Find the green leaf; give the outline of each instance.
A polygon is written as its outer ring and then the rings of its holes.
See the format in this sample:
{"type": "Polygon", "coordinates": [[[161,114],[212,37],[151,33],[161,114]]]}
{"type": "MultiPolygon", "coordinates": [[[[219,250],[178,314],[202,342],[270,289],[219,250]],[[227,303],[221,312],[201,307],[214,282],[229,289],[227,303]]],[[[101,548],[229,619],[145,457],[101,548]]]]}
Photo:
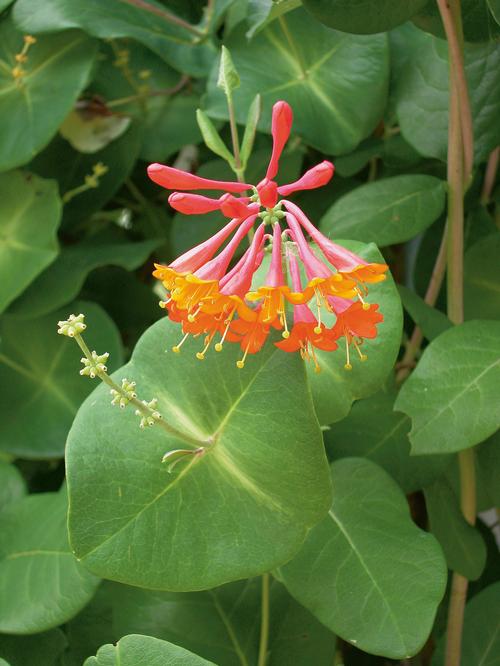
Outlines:
{"type": "MultiPolygon", "coordinates": [[[[446,41],[415,29],[408,34],[413,45],[408,50],[408,41],[401,45],[410,53],[395,83],[394,92],[397,114],[403,136],[420,154],[446,161],[447,150],[448,86],[448,58],[446,41]]],[[[500,47],[496,42],[482,45],[465,45],[465,69],[471,95],[471,108],[474,130],[475,159],[477,163],[486,160],[489,154],[500,142],[500,126],[495,121],[500,113],[500,47]]]]}
{"type": "Polygon", "coordinates": [[[206,146],[213,152],[231,165],[234,165],[234,158],[224,143],[212,121],[209,118],[201,109],[197,109],[196,114],[197,123],[206,146]]]}
{"type": "Polygon", "coordinates": [[[385,179],[359,186],[335,202],[322,218],[320,224],[322,231],[329,236],[334,236],[369,242],[374,242],[381,246],[404,242],[415,236],[433,223],[444,211],[446,186],[444,182],[432,176],[420,175],[404,175],[385,179]]]}
{"type": "Polygon", "coordinates": [[[84,398],[91,392],[93,385],[90,378],[79,376],[81,352],[74,341],[57,334],[57,321],[67,318],[72,311],[76,314],[83,312],[86,316],[88,327],[85,337],[90,347],[101,353],[105,351],[111,352],[108,366],[111,372],[122,364],[122,352],[119,334],[114,324],[102,309],[93,303],[75,302],[58,311],[53,312],[40,318],[20,322],[15,318],[4,316],[0,328],[0,391],[9,398],[0,402],[0,421],[2,425],[0,436],[0,449],[21,457],[39,459],[63,456],[66,437],[74,417],[84,398]]]}
{"type": "Polygon", "coordinates": [[[92,174],[92,167],[99,162],[103,163],[108,169],[107,173],[100,177],[98,187],[76,195],[64,205],[63,227],[74,227],[100,209],[112,198],[132,169],[137,159],[141,144],[141,131],[138,123],[132,123],[125,133],[101,150],[91,154],[85,154],[75,151],[67,141],[58,135],[43,152],[38,155],[29,167],[39,174],[58,180],[61,195],[84,184],[86,175],[92,174]]]}
{"type": "Polygon", "coordinates": [[[334,460],[351,456],[365,457],[383,467],[403,489],[406,494],[416,491],[433,482],[443,471],[449,462],[450,456],[411,456],[408,435],[411,423],[406,415],[392,411],[397,393],[393,390],[379,392],[367,399],[357,401],[346,418],[334,424],[324,434],[329,456],[334,460]]]}
{"type": "Polygon", "coordinates": [[[403,285],[398,285],[398,290],[404,307],[415,323],[421,329],[424,336],[430,341],[437,337],[452,326],[452,324],[445,314],[429,305],[416,293],[403,285]]]}
{"type": "MultiPolygon", "coordinates": [[[[480,42],[497,39],[500,31],[488,10],[488,4],[492,12],[491,2],[486,0],[461,0],[461,7],[463,30],[466,41],[473,42],[480,42]]],[[[438,7],[435,3],[429,2],[425,6],[421,13],[413,18],[416,25],[426,32],[429,32],[443,39],[446,38],[438,7]]]]}
{"type": "Polygon", "coordinates": [[[25,634],[40,632],[54,627],[73,617],[92,597],[100,581],[85,570],[76,560],[69,548],[66,526],[67,498],[65,489],[57,493],[46,493],[29,496],[12,505],[0,515],[1,532],[0,547],[0,631],[25,634]]]}
{"type": "MultiPolygon", "coordinates": [[[[500,582],[496,582],[482,590],[477,594],[466,604],[464,618],[464,625],[462,637],[461,666],[497,666],[500,647],[500,582]]],[[[432,666],[442,666],[444,658],[446,636],[442,636],[432,659],[432,666]]]]}
{"type": "Polygon", "coordinates": [[[26,483],[22,475],[14,465],[6,462],[0,461],[0,512],[2,511],[10,504],[21,499],[27,493],[26,483]]]}
{"type": "MultiPolygon", "coordinates": [[[[344,369],[346,359],[342,343],[335,352],[324,352],[315,350],[321,369],[321,373],[316,373],[312,364],[307,364],[308,374],[313,396],[314,406],[321,425],[327,425],[343,418],[349,413],[352,403],[357,399],[367,397],[379,389],[393,368],[400,347],[402,324],[402,309],[397,289],[390,274],[385,281],[371,286],[368,302],[380,304],[379,311],[384,315],[384,321],[377,326],[378,334],[375,339],[364,341],[363,352],[369,357],[365,363],[358,362],[357,358],[353,360],[351,372],[344,369]]],[[[373,262],[384,262],[382,255],[373,244],[364,245],[355,241],[337,241],[366,260],[373,262]]],[[[327,325],[333,324],[334,317],[327,314],[324,318],[327,325]]]]}
{"type": "Polygon", "coordinates": [[[336,178],[334,184],[338,185],[337,181],[339,176],[346,178],[353,176],[363,169],[372,158],[380,156],[383,152],[384,144],[381,139],[373,138],[368,138],[359,145],[356,150],[344,156],[335,158],[335,170],[336,178]]]}
{"type": "Polygon", "coordinates": [[[108,387],[100,386],[80,409],[67,442],[67,473],[71,502],[69,525],[72,544],[78,557],[91,571],[111,579],[150,588],[184,591],[201,589],[267,571],[291,557],[302,543],[309,527],[322,518],[329,504],[330,484],[320,433],[313,410],[301,360],[269,345],[240,372],[234,365],[241,352],[236,345],[227,345],[222,356],[212,353],[199,364],[192,357],[200,347],[200,341],[186,342],[179,356],[169,351],[183,337],[179,327],[165,319],[151,327],[140,340],[130,362],[116,374],[116,380],[126,377],[137,382],[137,393],[148,400],[156,396],[163,419],[204,446],[214,445],[206,453],[179,464],[171,475],[161,461],[166,451],[187,447],[185,441],[169,434],[159,426],[140,433],[133,408],[121,411],[110,406],[108,387]]]}
{"type": "Polygon", "coordinates": [[[0,174],[0,312],[34,280],[41,271],[54,261],[58,253],[57,231],[61,216],[61,202],[58,195],[56,183],[19,171],[0,174]]]}
{"type": "MultiPolygon", "coordinates": [[[[241,666],[245,659],[247,664],[256,664],[259,642],[261,602],[261,578],[231,583],[208,591],[184,593],[162,592],[117,585],[107,589],[112,602],[113,627],[119,636],[135,631],[173,642],[214,662],[226,666],[241,666]]],[[[332,663],[335,651],[335,636],[292,598],[282,584],[271,578],[269,607],[270,617],[269,651],[267,663],[271,666],[280,666],[291,663],[295,666],[306,666],[332,663]]]]}
{"type": "Polygon", "coordinates": [[[280,0],[278,3],[273,0],[248,0],[248,9],[247,24],[250,26],[246,34],[246,38],[250,39],[258,32],[270,23],[284,14],[301,6],[301,0],[280,0]]]}
{"type": "Polygon", "coordinates": [[[43,5],[33,6],[31,0],[18,0],[13,11],[14,20],[21,30],[36,34],[71,28],[80,28],[93,36],[105,39],[112,38],[132,38],[145,45],[172,66],[190,75],[197,76],[205,76],[216,56],[215,48],[209,43],[195,44],[199,37],[182,27],[174,24],[163,15],[169,10],[153,0],[147,0],[147,5],[152,6],[152,11],[146,11],[143,7],[119,0],[107,0],[105,7],[100,0],[73,0],[69,4],[64,0],[44,0],[43,5]]]}
{"type": "Polygon", "coordinates": [[[39,317],[74,300],[78,295],[89,273],[96,268],[108,265],[119,266],[131,270],[141,266],[161,241],[151,240],[136,242],[127,241],[122,237],[104,232],[90,237],[77,244],[65,247],[54,263],[40,275],[28,290],[12,304],[8,314],[22,319],[39,317]]]}
{"type": "MultiPolygon", "coordinates": [[[[244,124],[248,107],[258,92],[262,95],[264,112],[258,127],[269,133],[272,104],[285,97],[293,108],[295,117],[294,131],[303,137],[307,143],[329,154],[341,154],[353,150],[361,140],[371,133],[379,121],[385,104],[388,75],[388,50],[386,37],[382,35],[366,37],[342,34],[320,25],[302,9],[297,9],[274,21],[247,43],[242,27],[233,31],[226,42],[243,83],[237,97],[236,116],[238,122],[244,124]],[[363,61],[363,67],[356,66],[363,61]]],[[[205,107],[210,116],[228,119],[225,96],[216,86],[217,73],[214,68],[209,81],[205,107]]]]}
{"type": "Polygon", "coordinates": [[[260,94],[257,94],[250,106],[247,117],[244,134],[241,146],[240,155],[243,168],[245,168],[253,148],[257,127],[262,111],[262,100],[260,94]]]}
{"type": "Polygon", "coordinates": [[[418,529],[411,519],[406,499],[400,489],[385,472],[372,462],[358,458],[346,458],[333,464],[331,468],[334,491],[333,504],[328,516],[310,532],[305,544],[292,561],[280,568],[279,573],[292,595],[335,633],[364,651],[396,659],[408,657],[417,653],[425,642],[432,627],[436,609],[444,593],[446,581],[446,567],[438,544],[433,536],[418,529]]]}
{"type": "Polygon", "coordinates": [[[163,105],[154,113],[149,113],[144,127],[140,159],[151,162],[163,162],[185,145],[198,143],[200,139],[198,125],[196,121],[196,111],[200,103],[199,95],[176,95],[175,97],[165,100],[163,105]]]}
{"type": "Polygon", "coordinates": [[[498,25],[499,23],[500,26],[500,0],[487,0],[488,6],[491,13],[495,19],[498,25]]]}
{"type": "Polygon", "coordinates": [[[173,644],[148,636],[132,634],[121,638],[116,645],[107,644],[100,648],[95,657],[90,657],[84,662],[84,666],[209,666],[214,664],[173,644]]]}
{"type": "Polygon", "coordinates": [[[445,479],[436,481],[424,490],[426,504],[431,530],[440,543],[450,569],[459,573],[470,580],[477,580],[482,574],[486,561],[486,545],[479,531],[472,526],[464,519],[457,497],[445,479]]]}
{"type": "Polygon", "coordinates": [[[23,49],[23,36],[13,26],[10,20],[0,22],[0,115],[2,119],[0,126],[0,172],[27,163],[42,148],[48,143],[72,107],[78,96],[87,83],[96,52],[97,43],[78,31],[71,31],[40,37],[29,49],[26,62],[21,65],[26,75],[16,81],[12,73],[16,55],[23,49]]]}
{"type": "Polygon", "coordinates": [[[498,265],[500,253],[500,233],[497,232],[479,240],[466,252],[464,263],[464,305],[466,318],[500,319],[500,283],[498,265]]]}
{"type": "Polygon", "coordinates": [[[500,323],[491,321],[472,321],[454,327],[444,332],[426,348],[418,365],[402,388],[395,404],[395,410],[406,413],[412,420],[412,429],[409,435],[413,454],[437,454],[454,452],[476,445],[495,432],[500,426],[500,404],[498,400],[498,387],[500,380],[500,323]]]}
{"type": "Polygon", "coordinates": [[[480,506],[480,510],[500,506],[500,484],[497,482],[500,474],[500,431],[497,431],[493,436],[483,443],[475,450],[476,456],[476,466],[479,490],[483,492],[485,496],[483,502],[485,506],[480,506]]]}
{"type": "Polygon", "coordinates": [[[427,0],[303,0],[304,7],[312,13],[315,18],[330,27],[350,33],[369,34],[387,31],[408,20],[427,4],[427,0]]]}
{"type": "Polygon", "coordinates": [[[47,632],[32,635],[18,636],[14,635],[0,634],[0,654],[7,659],[10,666],[27,666],[27,664],[36,664],[36,666],[54,666],[67,645],[67,641],[63,632],[59,629],[54,629],[47,632]]]}
{"type": "Polygon", "coordinates": [[[240,78],[233,62],[229,49],[222,44],[217,83],[217,86],[222,89],[228,98],[232,97],[232,92],[240,86],[240,78]]]}

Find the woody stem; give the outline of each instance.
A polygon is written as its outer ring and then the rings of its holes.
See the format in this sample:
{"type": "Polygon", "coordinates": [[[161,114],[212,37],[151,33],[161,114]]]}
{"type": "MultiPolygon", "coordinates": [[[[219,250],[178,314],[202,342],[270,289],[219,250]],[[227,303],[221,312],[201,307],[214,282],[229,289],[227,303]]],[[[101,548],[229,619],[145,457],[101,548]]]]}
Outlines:
{"type": "MultiPolygon", "coordinates": [[[[462,24],[460,0],[437,0],[448,42],[449,64],[449,110],[447,179],[448,183],[447,261],[447,306],[449,319],[455,324],[463,323],[463,237],[464,215],[464,180],[468,183],[472,170],[472,123],[467,120],[470,113],[465,77],[463,73],[462,24]]],[[[465,604],[467,595],[468,579],[454,571],[452,579],[451,593],[448,614],[445,660],[445,666],[454,666],[461,662],[461,647],[465,604]]],[[[476,515],[476,502],[474,456],[473,448],[458,453],[461,485],[461,507],[464,517],[470,524],[474,524],[476,515]]]]}

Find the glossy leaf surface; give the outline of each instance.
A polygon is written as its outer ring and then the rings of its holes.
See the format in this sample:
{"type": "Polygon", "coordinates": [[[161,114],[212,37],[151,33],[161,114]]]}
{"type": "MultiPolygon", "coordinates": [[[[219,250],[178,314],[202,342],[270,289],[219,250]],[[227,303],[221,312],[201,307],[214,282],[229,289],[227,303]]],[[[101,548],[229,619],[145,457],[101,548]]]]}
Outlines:
{"type": "Polygon", "coordinates": [[[310,532],[305,544],[293,560],[279,570],[285,584],[293,596],[333,631],[362,650],[396,659],[408,657],[418,652],[428,637],[437,607],[444,592],[446,580],[446,568],[440,547],[432,536],[418,529],[411,520],[406,499],[401,491],[385,472],[372,462],[358,458],[346,458],[333,464],[331,470],[334,489],[334,500],[328,516],[310,532]]]}
{"type": "Polygon", "coordinates": [[[144,587],[184,591],[200,589],[268,571],[292,556],[303,542],[308,528],[320,520],[329,507],[330,483],[320,433],[312,408],[301,360],[269,346],[240,370],[234,366],[240,350],[230,345],[220,356],[213,352],[195,366],[192,357],[200,347],[200,342],[186,343],[178,356],[170,351],[181,335],[176,325],[164,320],[151,327],[138,343],[131,362],[116,374],[117,381],[124,377],[137,382],[138,395],[149,400],[155,396],[164,419],[194,441],[190,443],[169,435],[160,425],[141,433],[133,409],[118,410],[110,405],[108,388],[101,385],[80,410],[68,439],[67,457],[70,510],[69,526],[73,547],[84,564],[100,576],[144,587]],[[209,447],[204,454],[179,463],[172,474],[161,461],[166,451],[182,448],[194,449],[194,442],[209,447]],[[274,409],[271,415],[266,408],[272,398],[274,409]],[[189,374],[189,385],[182,380],[189,374]]]}

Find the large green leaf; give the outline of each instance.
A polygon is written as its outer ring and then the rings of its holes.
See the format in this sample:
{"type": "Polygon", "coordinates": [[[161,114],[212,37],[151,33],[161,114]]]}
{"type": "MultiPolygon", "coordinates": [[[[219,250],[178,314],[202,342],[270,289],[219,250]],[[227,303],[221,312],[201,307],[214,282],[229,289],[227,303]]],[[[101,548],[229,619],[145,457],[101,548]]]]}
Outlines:
{"type": "Polygon", "coordinates": [[[82,562],[100,576],[149,588],[185,591],[205,588],[267,571],[292,557],[304,539],[308,529],[325,515],[330,499],[330,481],[318,425],[315,419],[301,359],[281,352],[270,344],[240,371],[234,366],[241,350],[230,344],[222,356],[210,353],[204,361],[197,363],[192,356],[200,347],[200,341],[187,342],[179,356],[169,350],[182,336],[179,327],[165,319],[152,326],[139,341],[130,363],[116,374],[117,381],[124,377],[136,381],[139,396],[149,399],[156,396],[163,419],[207,448],[206,453],[179,463],[172,474],[161,461],[164,452],[186,447],[185,441],[169,434],[159,426],[141,433],[133,408],[122,411],[110,406],[108,387],[100,386],[80,409],[69,436],[67,450],[67,474],[71,503],[69,523],[72,545],[82,562]]]}
{"type": "MultiPolygon", "coordinates": [[[[460,666],[498,666],[500,650],[500,582],[496,582],[482,590],[469,601],[465,608],[460,666]]],[[[432,666],[442,666],[444,658],[446,636],[442,636],[433,657],[432,666]]]]}
{"type": "Polygon", "coordinates": [[[476,445],[495,432],[500,426],[500,403],[498,399],[498,388],[500,381],[500,322],[477,320],[453,327],[439,336],[426,348],[418,365],[402,388],[395,405],[396,410],[406,413],[412,420],[412,429],[409,436],[414,454],[437,454],[453,452],[476,445]]]}
{"type": "Polygon", "coordinates": [[[84,662],[84,666],[214,666],[216,665],[176,645],[148,636],[133,634],[121,638],[116,645],[109,644],[101,647],[95,657],[90,657],[84,662]]]}
{"type": "Polygon", "coordinates": [[[32,285],[10,308],[9,314],[23,319],[41,316],[72,301],[78,294],[89,272],[99,267],[111,264],[132,270],[143,264],[160,241],[150,240],[138,242],[128,242],[122,237],[114,238],[111,234],[102,233],[90,237],[82,242],[65,248],[54,263],[40,275],[32,285]]]}
{"type": "MultiPolygon", "coordinates": [[[[295,116],[294,130],[313,146],[329,154],[349,153],[364,138],[369,135],[379,121],[384,108],[388,76],[388,50],[386,36],[358,36],[343,34],[320,25],[302,9],[297,9],[274,21],[247,43],[242,28],[236,29],[226,41],[241,79],[241,86],[235,94],[236,114],[239,122],[244,124],[248,108],[256,94],[261,93],[263,100],[263,114],[258,127],[269,132],[272,103],[285,98],[293,108],[295,116]]],[[[217,69],[215,65],[208,85],[207,110],[212,116],[227,119],[227,108],[224,95],[216,86],[217,69]]]]}
{"type": "Polygon", "coordinates": [[[7,659],[10,666],[25,666],[33,664],[37,666],[54,666],[64,649],[67,643],[64,633],[59,629],[53,629],[47,632],[20,636],[14,635],[0,634],[0,655],[7,659]]]}
{"type": "Polygon", "coordinates": [[[0,175],[0,312],[26,288],[42,270],[52,263],[58,254],[57,231],[61,215],[61,204],[55,182],[41,179],[31,174],[14,171],[0,175]]]}
{"type": "Polygon", "coordinates": [[[292,595],[338,635],[365,651],[398,659],[416,654],[425,642],[431,629],[437,607],[444,593],[446,581],[446,567],[440,548],[433,536],[418,529],[411,519],[406,498],[391,478],[373,462],[359,458],[347,458],[332,464],[332,480],[335,491],[331,509],[327,517],[311,531],[304,545],[294,559],[278,571],[292,595]]]}
{"type": "Polygon", "coordinates": [[[92,597],[100,581],[78,563],[69,548],[66,525],[67,501],[66,492],[64,488],[58,493],[46,493],[29,496],[12,505],[0,515],[0,631],[25,634],[40,632],[54,627],[73,617],[92,597]]]}
{"type": "Polygon", "coordinates": [[[2,119],[0,126],[0,172],[26,163],[43,147],[48,143],[73,105],[80,92],[86,85],[95,56],[97,43],[78,31],[70,31],[41,37],[29,49],[27,60],[22,66],[26,73],[22,79],[16,80],[11,73],[15,63],[15,56],[23,49],[23,36],[13,26],[9,19],[0,23],[0,115],[2,119]]]}
{"type": "MultiPolygon", "coordinates": [[[[72,0],[71,4],[63,0],[44,0],[43,5],[33,6],[31,0],[21,0],[16,3],[13,14],[15,21],[20,29],[36,34],[79,27],[95,37],[106,38],[130,37],[142,43],[179,70],[194,76],[206,75],[215,57],[215,48],[208,42],[194,43],[200,39],[184,28],[173,23],[153,11],[147,11],[143,8],[132,3],[119,0],[108,0],[104,6],[100,0],[72,0]]],[[[149,0],[142,5],[151,5],[153,9],[167,11],[159,2],[149,0]]]]}
{"type": "MultiPolygon", "coordinates": [[[[446,161],[447,148],[448,104],[448,64],[447,45],[445,41],[414,29],[409,35],[412,46],[408,49],[408,40],[400,45],[407,51],[407,59],[395,82],[394,94],[397,114],[404,138],[421,154],[446,161]]],[[[500,45],[495,43],[480,45],[465,45],[465,68],[471,94],[471,108],[474,128],[475,158],[477,162],[485,160],[490,152],[500,143],[500,127],[496,120],[500,112],[500,45]]]]}
{"type": "Polygon", "coordinates": [[[498,265],[500,253],[500,233],[495,233],[479,240],[466,252],[464,264],[464,302],[465,314],[467,318],[500,319],[500,278],[498,265]]]}
{"type": "Polygon", "coordinates": [[[0,402],[0,449],[20,457],[33,458],[49,458],[62,456],[67,435],[75,414],[83,400],[93,388],[92,381],[79,375],[81,353],[73,340],[57,335],[57,321],[68,317],[71,312],[86,314],[88,327],[88,344],[100,354],[107,350],[110,354],[108,365],[111,371],[122,364],[122,350],[118,332],[113,322],[99,306],[91,303],[76,302],[41,318],[21,321],[6,315],[1,322],[0,367],[0,383],[1,393],[9,398],[0,402]]]}
{"type": "Polygon", "coordinates": [[[0,512],[4,510],[8,505],[22,498],[26,493],[26,483],[18,468],[11,464],[6,462],[0,461],[0,512]]]}
{"type": "Polygon", "coordinates": [[[382,32],[389,30],[411,18],[427,4],[428,0],[303,0],[304,6],[320,21],[330,27],[350,33],[368,34],[382,32]]]}
{"type": "Polygon", "coordinates": [[[469,524],[463,517],[457,497],[446,479],[440,479],[425,489],[426,506],[432,532],[440,542],[447,561],[448,567],[471,580],[476,580],[481,576],[486,562],[486,545],[479,531],[469,524]]]}
{"type": "Polygon", "coordinates": [[[485,496],[482,498],[483,506],[480,506],[480,510],[488,509],[492,507],[500,506],[500,484],[497,482],[500,475],[500,429],[490,438],[476,449],[476,466],[478,477],[478,483],[479,489],[485,496]]]}
{"type": "Polygon", "coordinates": [[[443,471],[449,461],[450,456],[411,456],[408,435],[411,423],[407,416],[393,411],[394,403],[397,393],[393,390],[379,392],[367,399],[357,401],[348,416],[332,426],[324,433],[329,455],[334,459],[352,456],[362,456],[380,465],[394,478],[406,493],[420,489],[434,481],[443,471]]]}
{"type": "Polygon", "coordinates": [[[490,11],[498,24],[500,25],[500,0],[487,0],[490,11]]]}
{"type": "Polygon", "coordinates": [[[322,231],[328,235],[375,243],[380,246],[404,242],[425,229],[440,216],[444,209],[446,187],[444,182],[432,176],[420,175],[404,175],[384,179],[363,185],[346,194],[333,204],[320,221],[322,231]]]}
{"type": "MultiPolygon", "coordinates": [[[[378,334],[375,339],[364,341],[363,352],[369,357],[365,363],[356,362],[357,358],[353,360],[351,371],[344,370],[345,354],[341,339],[339,349],[333,352],[316,351],[321,372],[316,373],[312,364],[308,364],[308,374],[313,395],[314,404],[320,423],[324,425],[340,420],[349,413],[353,401],[370,395],[379,389],[392,369],[400,346],[402,323],[402,309],[397,289],[390,274],[385,281],[371,286],[368,301],[381,305],[379,311],[384,315],[384,321],[377,326],[378,334]]],[[[354,241],[350,242],[339,242],[367,260],[374,262],[383,262],[384,260],[377,248],[372,244],[365,245],[354,241]]],[[[326,316],[324,318],[327,324],[333,323],[333,317],[326,316]]]]}

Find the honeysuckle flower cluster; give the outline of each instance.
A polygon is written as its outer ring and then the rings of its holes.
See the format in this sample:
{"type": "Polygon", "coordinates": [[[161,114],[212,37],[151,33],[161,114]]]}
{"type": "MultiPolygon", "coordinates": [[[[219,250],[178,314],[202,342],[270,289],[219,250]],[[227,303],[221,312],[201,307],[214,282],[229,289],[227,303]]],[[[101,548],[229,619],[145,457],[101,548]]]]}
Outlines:
{"type": "Polygon", "coordinates": [[[203,336],[204,343],[196,355],[202,361],[212,344],[218,353],[226,341],[241,345],[242,355],[236,366],[243,369],[248,355],[257,353],[264,344],[272,328],[280,330],[283,339],[274,344],[286,352],[299,351],[304,359],[312,360],[316,370],[320,370],[315,350],[334,351],[343,337],[346,356],[345,369],[351,369],[351,349],[355,350],[362,361],[367,357],[360,351],[363,340],[377,336],[377,324],[384,320],[376,304],[367,303],[368,285],[384,279],[387,265],[378,263],[370,263],[324,236],[288,197],[297,191],[314,189],[326,185],[334,174],[332,162],[324,161],[308,170],[295,182],[279,186],[275,180],[281,155],[290,134],[292,123],[292,109],[284,100],[273,106],[272,121],[273,149],[265,177],[255,186],[246,183],[211,180],[161,164],[151,164],[148,169],[149,176],[155,183],[174,191],[169,197],[169,204],[183,214],[200,214],[218,210],[231,220],[209,239],[186,252],[168,265],[155,264],[154,276],[161,280],[169,297],[160,303],[171,319],[181,325],[183,336],[173,350],[177,353],[188,336],[203,336]],[[262,284],[254,284],[254,276],[267,251],[271,254],[269,268],[262,284]],[[249,246],[238,261],[231,267],[236,251],[245,238],[249,238],[249,246]],[[190,192],[194,190],[216,190],[224,192],[219,198],[211,198],[190,192]],[[325,324],[325,313],[333,313],[336,319],[333,327],[325,324]],[[293,323],[290,330],[286,309],[293,311],[293,323]]]}

